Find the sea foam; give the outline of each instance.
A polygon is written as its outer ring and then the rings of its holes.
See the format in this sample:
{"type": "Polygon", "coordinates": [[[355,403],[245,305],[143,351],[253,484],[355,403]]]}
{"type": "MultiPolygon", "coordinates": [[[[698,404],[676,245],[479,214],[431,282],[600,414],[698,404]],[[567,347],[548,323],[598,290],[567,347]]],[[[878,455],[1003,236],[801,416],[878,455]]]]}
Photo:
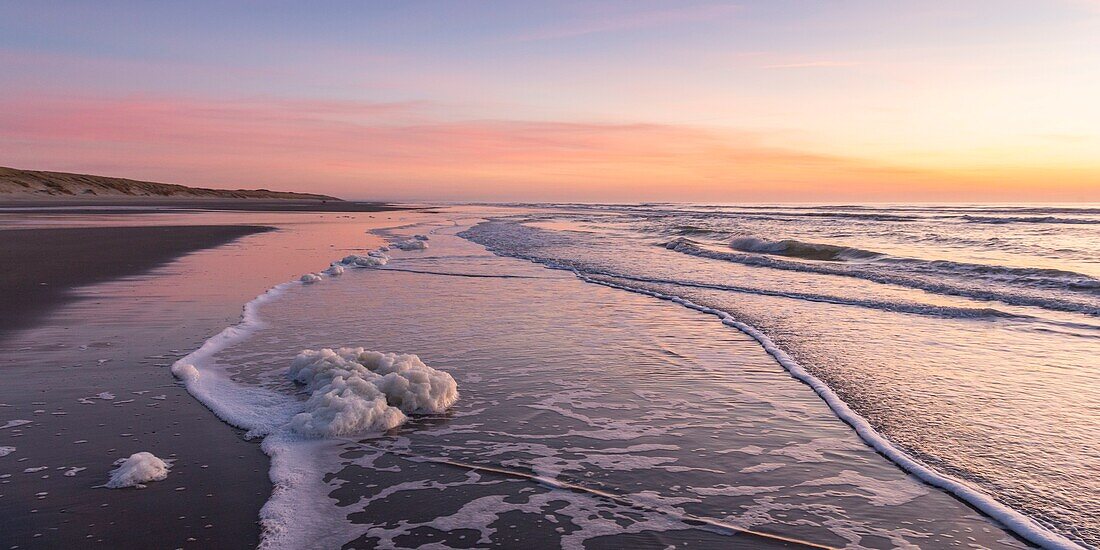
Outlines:
{"type": "Polygon", "coordinates": [[[343,258],[340,263],[347,266],[364,267],[378,267],[386,265],[391,258],[380,250],[376,250],[364,255],[349,255],[343,258]]]}
{"type": "Polygon", "coordinates": [[[443,412],[458,400],[457,384],[450,374],[428,367],[416,355],[385,353],[359,348],[304,350],[293,360],[287,376],[311,392],[305,411],[296,415],[290,424],[295,431],[304,435],[334,437],[370,431],[384,431],[403,424],[407,418],[406,414],[443,412]]]}
{"type": "Polygon", "coordinates": [[[125,459],[121,459],[115,463],[118,467],[110,473],[109,481],[104,485],[108,488],[121,488],[130,487],[143,488],[145,483],[164,480],[168,475],[170,467],[168,463],[148,452],[138,452],[125,459]]]}
{"type": "MultiPolygon", "coordinates": [[[[312,393],[304,403],[281,391],[262,386],[242,384],[218,366],[217,353],[249,337],[266,326],[259,314],[260,307],[300,285],[296,280],[273,287],[245,305],[241,321],[204,342],[200,348],[177,361],[171,369],[193,395],[221,419],[246,431],[245,438],[263,437],[262,450],[271,457],[272,495],[259,514],[263,532],[260,548],[295,548],[314,542],[300,539],[305,532],[288,526],[326,521],[325,511],[305,505],[324,500],[331,489],[312,475],[321,468],[317,456],[327,437],[365,431],[378,431],[402,424],[410,414],[441,412],[458,400],[457,384],[449,374],[428,367],[415,355],[386,354],[355,348],[315,351],[305,350],[291,364],[288,374],[312,393]]],[[[333,277],[343,273],[346,267],[381,267],[389,261],[385,246],[366,253],[349,255],[322,273],[333,277]]]]}
{"type": "MultiPolygon", "coordinates": [[[[480,244],[496,254],[524,259],[552,269],[569,271],[583,281],[666,300],[697,311],[715,316],[725,325],[738,330],[754,339],[793,377],[813,389],[841,420],[850,425],[864,442],[898,466],[930,485],[943,489],[1003,524],[1009,529],[1026,540],[1043,548],[1071,550],[1081,548],[1077,544],[958,478],[935,470],[914,458],[876,431],[868,421],[852,409],[826,383],[809,372],[762,331],[753,326],[737,320],[727,312],[698,304],[681,297],[599,279],[573,266],[508,250],[495,235],[480,234],[472,228],[457,235],[480,244]]],[[[668,249],[695,255],[715,254],[716,259],[725,259],[731,255],[703,250],[688,239],[677,239],[665,245],[668,249]]]]}
{"type": "Polygon", "coordinates": [[[427,237],[420,235],[417,237],[424,237],[423,239],[419,238],[415,238],[394,242],[389,245],[393,248],[396,248],[404,251],[419,250],[424,250],[428,248],[427,237]]]}

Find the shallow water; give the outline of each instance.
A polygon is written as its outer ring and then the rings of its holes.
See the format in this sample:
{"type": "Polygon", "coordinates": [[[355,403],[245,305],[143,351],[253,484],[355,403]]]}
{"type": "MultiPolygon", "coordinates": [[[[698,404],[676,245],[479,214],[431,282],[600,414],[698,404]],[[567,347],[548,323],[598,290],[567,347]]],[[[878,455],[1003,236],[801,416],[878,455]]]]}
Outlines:
{"type": "Polygon", "coordinates": [[[393,252],[385,268],[359,269],[309,285],[291,283],[256,305],[243,327],[196,364],[204,383],[191,388],[229,421],[267,436],[264,448],[273,454],[273,476],[280,484],[264,512],[270,546],[295,547],[308,541],[328,547],[419,546],[462,547],[523,544],[572,548],[621,547],[625,545],[711,547],[1021,547],[1025,544],[963,503],[909,475],[864,444],[809,387],[792,378],[756,341],[706,315],[667,302],[580,281],[573,274],[498,255],[454,235],[474,221],[399,229],[395,234],[431,233],[428,251],[393,252]],[[429,365],[452,374],[462,395],[448,414],[413,416],[410,422],[387,433],[325,440],[303,438],[288,427],[288,419],[305,408],[304,397],[284,374],[300,350],[345,346],[416,354],[429,365]]]}
{"type": "Polygon", "coordinates": [[[732,314],[734,318],[759,329],[829,386],[894,444],[943,473],[954,475],[1058,532],[1092,547],[1100,543],[1100,387],[1095,381],[1100,344],[1100,209],[1085,207],[713,207],[652,206],[646,207],[575,207],[569,212],[527,214],[476,227],[467,235],[503,253],[572,268],[602,281],[677,296],[732,314]]]}
{"type": "MultiPolygon", "coordinates": [[[[116,430],[160,391],[179,397],[164,365],[195,348],[163,349],[168,340],[194,346],[220,323],[231,323],[244,296],[283,282],[247,307],[244,319],[183,360],[200,374],[187,387],[221,418],[263,440],[276,489],[262,512],[267,547],[461,547],[526,545],[584,547],[1021,547],[1028,544],[1004,525],[904,471],[868,446],[809,386],[797,380],[759,344],[762,339],[822,380],[896,449],[979,490],[982,502],[1004,504],[1085,545],[1097,543],[1098,391],[1091,378],[1100,349],[1097,338],[1099,215],[1083,208],[730,208],[561,205],[451,208],[441,213],[358,215],[208,213],[76,216],[19,214],[9,221],[21,226],[270,223],[283,229],[221,250],[197,253],[147,276],[89,287],[44,325],[5,343],[6,367],[61,376],[88,343],[112,343],[95,351],[109,361],[67,376],[74,386],[38,402],[23,390],[49,376],[27,377],[5,389],[8,416],[35,422],[2,429],[22,441],[0,466],[24,460],[89,467],[74,478],[4,477],[5,493],[29,495],[49,483],[42,511],[64,519],[72,502],[98,507],[92,477],[102,479],[120,448],[154,445],[177,458],[178,468],[157,492],[207,487],[188,475],[208,461],[178,445],[202,434],[179,426],[186,418],[146,413],[140,430],[116,430]],[[447,414],[419,415],[388,432],[319,440],[292,430],[290,418],[307,408],[305,393],[284,375],[297,352],[342,345],[415,355],[457,379],[461,399],[447,414]],[[388,251],[389,263],[301,284],[299,272],[323,270],[332,260],[419,233],[429,234],[428,250],[388,251]],[[38,408],[71,412],[90,383],[135,396],[103,416],[27,416],[38,408]],[[79,427],[95,449],[61,461],[44,441],[79,427]],[[681,298],[730,317],[727,321],[637,291],[681,298]],[[731,326],[736,320],[761,331],[755,339],[731,326]],[[175,323],[189,326],[187,334],[171,334],[175,323]]],[[[188,517],[184,537],[214,522],[198,540],[233,539],[218,518],[188,517]]],[[[50,525],[18,503],[19,542],[50,525]]],[[[117,527],[81,525],[97,537],[117,527]]],[[[125,493],[133,507],[145,498],[125,493]]]]}
{"type": "Polygon", "coordinates": [[[84,227],[110,225],[267,224],[280,230],[242,238],[230,244],[189,254],[151,272],[75,289],[74,299],[49,312],[40,322],[0,339],[0,427],[15,421],[27,422],[0,429],[0,446],[11,450],[0,455],[0,547],[39,548],[80,547],[95,543],[109,547],[243,547],[259,539],[255,523],[259,505],[268,498],[267,461],[254,442],[243,442],[239,434],[214,418],[169,374],[169,365],[239,318],[241,305],[270,286],[292,278],[348,248],[373,247],[381,241],[363,231],[380,223],[397,224],[402,213],[387,216],[279,213],[167,213],[102,215],[0,214],[0,227],[84,227]],[[143,489],[111,490],[96,487],[104,483],[116,460],[143,450],[174,461],[168,479],[143,489]]]}

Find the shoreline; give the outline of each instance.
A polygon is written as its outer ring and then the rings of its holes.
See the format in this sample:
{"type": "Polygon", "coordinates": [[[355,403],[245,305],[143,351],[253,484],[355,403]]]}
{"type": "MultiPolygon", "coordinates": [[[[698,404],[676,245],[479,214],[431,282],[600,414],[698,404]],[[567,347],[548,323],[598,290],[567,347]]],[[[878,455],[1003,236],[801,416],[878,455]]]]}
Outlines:
{"type": "Polygon", "coordinates": [[[573,267],[542,258],[510,253],[476,239],[470,239],[498,256],[524,260],[548,269],[570,273],[585,283],[602,286],[671,302],[690,310],[716,317],[720,323],[750,337],[792,377],[812,389],[838,419],[847,424],[863,443],[901,470],[919,479],[925,484],[947,493],[960,502],[1002,526],[1017,539],[1044,549],[1059,550],[1076,550],[1084,547],[1021,511],[1000,501],[990,493],[946,472],[942,472],[912,456],[911,452],[894,443],[872,426],[866,418],[857,412],[824,381],[807,370],[763,332],[750,324],[736,320],[732,315],[719,309],[696,303],[688,299],[643,287],[638,287],[603,279],[573,267]]]}
{"type": "MultiPolygon", "coordinates": [[[[306,478],[301,473],[302,468],[293,468],[293,475],[278,475],[281,467],[273,465],[273,476],[278,487],[269,503],[270,513],[264,519],[276,525],[287,525],[286,512],[295,509],[294,503],[304,502],[302,495],[312,498],[323,493],[341,502],[331,512],[338,512],[341,517],[356,518],[346,525],[340,525],[337,520],[334,528],[324,534],[324,538],[312,539],[314,542],[324,541],[325,545],[346,542],[340,538],[345,536],[356,536],[349,544],[352,545],[391,544],[400,537],[411,536],[407,521],[412,525],[427,530],[439,527],[427,519],[435,515],[442,525],[466,524],[461,522],[470,521],[471,530],[491,529],[490,523],[480,528],[474,519],[462,515],[463,507],[449,505],[420,517],[416,514],[413,519],[401,513],[393,516],[375,509],[398,502],[373,498],[380,493],[385,494],[388,481],[390,487],[405,487],[402,492],[416,490],[417,487],[432,491],[449,491],[453,495],[451,498],[463,502],[462,499],[480,499],[481,491],[508,491],[505,487],[515,478],[519,486],[525,482],[535,481],[537,483],[555,489],[565,488],[575,493],[584,493],[579,499],[594,498],[598,500],[607,496],[599,491],[589,493],[583,490],[569,489],[572,486],[568,475],[559,479],[558,475],[565,471],[548,474],[538,469],[541,467],[537,461],[532,464],[528,458],[511,457],[513,462],[519,462],[518,470],[501,469],[495,463],[483,468],[484,465],[470,457],[477,456],[476,450],[482,450],[486,442],[480,439],[469,449],[476,452],[468,456],[466,461],[452,457],[449,451],[433,460],[430,453],[411,452],[406,455],[414,459],[404,463],[403,447],[395,451],[383,443],[378,443],[377,448],[355,437],[349,438],[350,446],[342,446],[339,442],[322,440],[316,444],[328,450],[321,452],[332,461],[327,466],[339,468],[336,470],[317,469],[315,478],[306,478]],[[478,473],[473,476],[473,482],[449,481],[441,484],[439,478],[448,479],[453,468],[478,473]],[[486,489],[479,486],[480,476],[483,473],[488,479],[484,482],[502,489],[486,489]],[[355,463],[358,453],[371,456],[361,465],[355,463]],[[440,485],[420,487],[427,478],[440,485]],[[345,508],[346,506],[357,506],[363,502],[364,509],[345,508]],[[384,464],[375,464],[374,462],[386,456],[384,464]],[[431,468],[439,468],[440,472],[430,473],[431,468]],[[340,493],[329,493],[334,486],[340,493]],[[372,509],[373,503],[377,500],[380,505],[372,509]],[[334,485],[332,480],[341,480],[334,485]]],[[[285,292],[282,290],[293,288],[294,282],[281,285],[249,303],[243,321],[209,340],[196,352],[182,359],[178,363],[195,364],[198,374],[194,378],[189,377],[188,388],[194,396],[229,423],[268,434],[270,441],[265,441],[264,448],[271,451],[274,464],[282,463],[282,474],[292,473],[287,471],[287,464],[298,464],[297,460],[290,460],[282,452],[295,457],[295,450],[282,439],[278,430],[271,432],[268,425],[254,415],[254,407],[241,405],[252,402],[266,401],[256,399],[254,387],[242,386],[236,390],[240,394],[234,396],[228,391],[224,395],[220,393],[209,393],[216,388],[220,392],[224,388],[225,364],[234,364],[232,360],[219,362],[214,356],[240,344],[241,340],[248,340],[257,326],[265,325],[265,329],[277,328],[279,323],[271,320],[269,325],[259,318],[258,307],[273,307],[275,312],[268,312],[275,319],[292,319],[296,317],[285,312],[298,311],[301,307],[312,307],[315,302],[324,303],[321,294],[332,292],[336,295],[353,293],[357,291],[348,288],[348,279],[379,277],[379,273],[396,272],[398,274],[371,281],[375,291],[390,297],[389,306],[400,312],[409,309],[409,301],[429,308],[415,296],[403,295],[400,289],[409,286],[409,280],[427,276],[447,275],[448,273],[409,271],[382,266],[374,270],[355,270],[355,273],[344,275],[341,279],[319,283],[320,285],[300,292],[285,292]],[[283,311],[281,315],[275,312],[283,311]]],[[[525,418],[516,426],[506,426],[504,422],[499,424],[486,420],[497,412],[481,407],[486,401],[499,405],[505,401],[499,395],[478,395],[491,389],[479,387],[477,385],[464,385],[465,403],[458,406],[453,417],[431,421],[413,419],[407,426],[400,428],[400,437],[404,446],[406,439],[427,446],[426,449],[434,449],[441,436],[447,445],[455,446],[455,442],[447,438],[463,433],[478,433],[477,437],[492,437],[472,428],[485,424],[497,425],[505,434],[501,450],[515,451],[517,455],[530,454],[532,449],[514,449],[507,435],[519,430],[515,437],[521,441],[523,435],[531,435],[520,426],[539,423],[535,417],[511,414],[506,417],[514,420],[515,418],[525,418]],[[467,426],[460,425],[471,416],[487,415],[480,422],[467,426]],[[473,407],[473,410],[463,410],[463,407],[473,407]]],[[[852,426],[835,418],[835,411],[829,411],[828,403],[820,404],[820,407],[830,413],[821,421],[830,427],[827,429],[842,433],[846,441],[849,437],[857,447],[837,446],[828,450],[845,450],[857,453],[842,465],[836,465],[836,468],[867,468],[867,477],[861,478],[864,482],[888,484],[886,486],[899,491],[905,492],[897,487],[917,482],[924,488],[924,482],[904,481],[908,476],[892,462],[882,458],[850,429],[852,426]]],[[[321,328],[322,337],[305,335],[296,332],[292,336],[280,335],[278,339],[272,339],[281,343],[284,338],[303,338],[289,347],[289,350],[312,346],[311,342],[335,340],[336,342],[355,342],[354,339],[344,336],[338,326],[351,326],[350,334],[373,333],[374,331],[364,329],[372,326],[369,322],[362,326],[354,325],[353,317],[345,317],[321,328]]],[[[425,357],[432,358],[452,369],[460,383],[477,381],[485,373],[473,372],[465,375],[470,377],[465,379],[463,367],[466,366],[462,357],[448,357],[445,353],[440,357],[440,350],[433,349],[430,339],[405,342],[406,349],[426,354],[425,357]]],[[[448,287],[454,286],[453,292],[473,292],[474,295],[495,285],[494,281],[509,281],[528,277],[527,270],[519,265],[517,273],[478,276],[476,273],[464,274],[463,283],[445,283],[448,287]]],[[[667,449],[637,449],[633,447],[617,448],[616,443],[599,443],[601,438],[596,436],[580,447],[575,441],[570,440],[571,447],[566,449],[569,453],[579,452],[577,449],[588,445],[597,456],[601,452],[609,452],[615,455],[629,451],[640,455],[636,458],[643,461],[647,452],[667,449]],[[602,447],[609,444],[610,450],[602,447]]],[[[773,373],[771,366],[777,358],[767,348],[759,350],[758,347],[762,342],[751,333],[743,333],[743,348],[752,357],[767,366],[768,376],[782,376],[785,381],[787,373],[773,373]]],[[[473,242],[462,242],[454,239],[436,238],[436,234],[433,234],[431,254],[441,254],[443,258],[467,257],[468,245],[474,245],[473,242]]],[[[928,500],[939,499],[941,503],[949,502],[963,510],[974,510],[963,501],[952,497],[947,491],[913,489],[904,500],[905,502],[928,494],[928,500]]],[[[728,482],[732,468],[709,469],[705,467],[692,467],[689,455],[674,455],[678,462],[683,461],[685,464],[676,467],[682,468],[684,472],[705,472],[697,475],[706,476],[714,474],[720,476],[719,481],[728,482]]],[[[568,425],[569,422],[581,422],[580,427],[560,428],[558,424],[551,424],[543,427],[552,427],[551,434],[559,431],[575,431],[579,435],[584,433],[583,427],[586,424],[592,428],[592,420],[586,415],[597,414],[588,411],[602,408],[597,406],[583,407],[586,411],[583,415],[567,416],[565,420],[560,420],[568,425]]],[[[311,532],[296,532],[287,534],[278,529],[281,537],[264,541],[275,546],[294,547],[302,543],[303,537],[321,536],[311,532]]],[[[766,536],[790,537],[788,540],[795,543],[807,540],[827,545],[833,542],[825,533],[817,533],[818,539],[795,530],[791,534],[785,531],[778,533],[763,531],[766,536]]],[[[748,441],[738,441],[735,445],[736,438],[727,444],[733,447],[733,450],[748,450],[746,454],[767,456],[767,460],[782,460],[780,457],[790,453],[765,452],[765,448],[754,450],[754,447],[735,447],[748,441]]],[[[377,345],[379,342],[392,342],[396,335],[407,335],[409,325],[402,325],[404,330],[395,330],[393,333],[374,334],[373,337],[379,339],[372,346],[369,337],[362,343],[372,349],[389,349],[377,345]]],[[[617,470],[615,462],[588,461],[594,470],[631,472],[645,468],[626,467],[617,470]]],[[[386,310],[381,305],[375,306],[379,317],[391,319],[394,323],[410,323],[400,315],[394,315],[393,310],[386,310]]],[[[572,279],[551,277],[556,282],[539,285],[544,293],[548,286],[559,285],[557,291],[571,289],[572,279]]],[[[820,394],[807,393],[798,384],[798,389],[793,389],[794,393],[801,394],[800,399],[813,403],[815,408],[819,406],[820,394]]],[[[782,451],[784,446],[805,447],[807,445],[791,442],[789,437],[767,443],[769,450],[777,444],[778,448],[772,449],[773,451],[782,451]]],[[[649,511],[667,517],[685,518],[694,522],[694,515],[678,515],[659,505],[649,511]]],[[[989,522],[989,525],[1004,529],[1004,526],[994,518],[977,514],[967,521],[989,522]]],[[[714,457],[741,467],[751,462],[727,458],[724,452],[714,457]]],[[[244,347],[243,358],[267,349],[264,345],[257,348],[244,347]]],[[[394,258],[394,263],[418,257],[398,253],[394,258]]],[[[630,495],[618,495],[622,500],[637,509],[637,502],[630,500],[630,495]]],[[[554,534],[539,533],[540,541],[554,541],[554,534]]],[[[624,405],[603,407],[604,410],[634,410],[624,405]]],[[[696,442],[684,446],[683,449],[692,448],[694,452],[703,449],[696,442]]],[[[792,457],[800,468],[809,468],[799,459],[797,451],[792,457]]],[[[447,334],[445,331],[438,330],[440,327],[425,331],[432,335],[447,334]]],[[[517,355],[513,353],[498,353],[496,350],[490,355],[508,357],[517,355]]],[[[789,486],[814,485],[814,476],[805,484],[788,483],[789,486]]],[[[824,458],[819,460],[807,460],[806,463],[825,463],[833,462],[824,458]]],[[[506,466],[517,466],[499,458],[492,460],[506,466]]],[[[501,510],[493,510],[500,518],[500,513],[508,509],[505,503],[500,504],[501,510]]],[[[439,314],[423,313],[426,318],[445,318],[439,314]]],[[[497,295],[519,296],[520,292],[500,292],[497,295]]],[[[1017,541],[1023,540],[1015,537],[1007,530],[1003,531],[1004,535],[1017,541]]],[[[865,490],[877,494],[884,490],[882,487],[865,490]]],[[[739,530],[737,536],[751,535],[751,531],[739,530]]],[[[536,532],[530,524],[520,530],[529,529],[532,537],[536,532]]],[[[550,407],[531,407],[540,411],[553,411],[550,407]]],[[[531,315],[526,306],[517,309],[525,312],[519,315],[531,315]]],[[[829,470],[815,475],[827,476],[820,479],[836,479],[828,477],[829,470]]],[[[758,470],[760,472],[771,472],[773,463],[768,463],[769,468],[758,470]]],[[[405,497],[401,502],[418,502],[412,497],[405,497]]],[[[617,295],[606,295],[614,302],[620,302],[617,295]]],[[[518,310],[507,310],[508,306],[502,306],[502,311],[511,314],[518,310]]],[[[721,493],[726,485],[715,485],[716,490],[721,493]]],[[[763,492],[772,492],[779,488],[765,487],[763,492]]],[[[457,329],[464,337],[471,334],[462,329],[457,329]]],[[[422,508],[433,509],[430,503],[424,502],[422,508]]],[[[538,326],[524,323],[514,323],[516,326],[538,326]]],[[[710,431],[699,436],[713,438],[710,431]]],[[[808,436],[811,438],[822,435],[818,431],[808,436]]],[[[508,258],[507,255],[496,254],[494,258],[508,258]]],[[[753,431],[754,442],[761,432],[753,431]]],[[[875,503],[875,498],[870,499],[875,508],[881,505],[875,503]]],[[[577,486],[582,489],[590,486],[583,483],[577,486]]],[[[523,488],[521,491],[539,491],[531,488],[523,488]]],[[[547,499],[565,498],[559,494],[547,499]]],[[[730,546],[736,545],[736,539],[730,539],[730,546]]],[[[549,437],[569,437],[568,435],[550,435],[549,437]]],[[[496,544],[501,544],[503,539],[493,539],[496,544]]],[[[761,489],[761,487],[747,486],[748,489],[761,489]]],[[[520,283],[498,283],[506,286],[520,283]]],[[[624,444],[613,437],[618,446],[624,444]]],[[[437,539],[416,539],[419,542],[437,539]]],[[[387,436],[377,436],[383,442],[387,436]]],[[[784,372],[783,365],[779,366],[779,372],[784,372]]],[[[702,539],[688,539],[696,543],[702,539]]],[[[616,497],[613,491],[610,498],[614,500],[616,497]]],[[[338,303],[344,303],[346,300],[335,300],[338,303]]],[[[444,323],[447,327],[453,327],[453,324],[444,323]]],[[[682,315],[678,313],[672,313],[673,317],[682,315]]],[[[820,440],[812,439],[810,445],[820,440]]],[[[489,536],[482,530],[482,537],[489,536]]],[[[689,536],[699,537],[698,532],[689,536]]],[[[732,494],[728,496],[735,497],[742,495],[732,494]]],[[[644,307],[655,307],[647,303],[644,307]]],[[[635,393],[642,399],[649,399],[635,393]]],[[[868,517],[876,517],[874,514],[868,514],[868,517]]],[[[306,524],[313,524],[313,521],[306,521],[306,524]]],[[[523,499],[516,497],[517,503],[523,499]]],[[[857,513],[861,508],[853,508],[857,513]]],[[[596,395],[609,395],[597,392],[596,395]]],[[[482,326],[480,323],[474,322],[477,326],[482,326]]],[[[599,425],[604,425],[603,421],[598,422],[599,425]]],[[[679,493],[679,489],[670,489],[679,493]]],[[[709,496],[711,493],[699,493],[709,496]]],[[[509,521],[520,522],[511,518],[509,521]]],[[[569,462],[563,458],[562,463],[569,462]]],[[[627,439],[633,441],[637,437],[627,439]]],[[[582,276],[581,282],[586,282],[582,276]]],[[[745,474],[745,469],[739,472],[745,474]]]]}
{"type": "MultiPolygon", "coordinates": [[[[213,335],[240,321],[243,306],[270,287],[326,265],[336,251],[373,242],[362,230],[374,224],[388,224],[390,217],[313,215],[307,212],[241,214],[239,223],[185,226],[200,212],[158,210],[158,225],[24,228],[0,229],[6,261],[17,258],[6,282],[24,289],[19,304],[5,300],[3,318],[17,318],[10,331],[0,331],[0,366],[12,379],[0,392],[0,423],[19,422],[0,431],[0,442],[11,449],[0,461],[0,547],[73,547],[96,543],[119,547],[254,547],[261,539],[260,510],[271,496],[270,461],[257,442],[221,420],[171,376],[168,365],[201,345],[213,335]],[[114,461],[144,450],[172,463],[168,478],[142,489],[101,490],[114,461]],[[34,292],[50,299],[29,298],[34,292]]],[[[72,210],[59,215],[68,221],[72,210]]]]}
{"type": "Polygon", "coordinates": [[[0,304],[0,340],[10,337],[15,331],[33,326],[51,311],[69,302],[81,299],[72,292],[78,287],[143,274],[176,260],[186,254],[223,245],[245,236],[275,230],[271,227],[256,225],[216,225],[212,226],[165,226],[66,228],[0,229],[0,265],[18,266],[0,271],[0,292],[5,298],[0,304]]]}
{"type": "Polygon", "coordinates": [[[267,458],[256,443],[246,441],[238,430],[225,426],[152,363],[164,360],[207,331],[200,319],[179,324],[164,333],[118,330],[130,314],[123,304],[108,305],[103,314],[69,323],[72,310],[101,311],[101,288],[136,289],[143,282],[164,277],[157,271],[196,253],[209,252],[249,236],[275,232],[275,227],[259,225],[213,225],[18,229],[0,229],[0,263],[17,267],[0,274],[0,349],[5,357],[0,365],[13,379],[0,393],[4,419],[27,419],[28,423],[0,434],[14,450],[0,465],[6,478],[0,501],[0,540],[7,545],[76,547],[95,542],[116,547],[160,547],[170,540],[174,547],[231,540],[254,545],[259,539],[258,511],[270,494],[267,458]],[[169,480],[138,491],[98,489],[113,461],[139,451],[149,451],[172,462],[169,480]]]}
{"type": "Polygon", "coordinates": [[[389,212],[417,209],[417,206],[364,201],[271,199],[174,198],[118,197],[86,198],[62,198],[44,199],[35,197],[17,198],[0,196],[0,213],[28,211],[42,213],[86,214],[93,213],[146,213],[170,211],[203,210],[214,210],[260,212],[389,212]]]}

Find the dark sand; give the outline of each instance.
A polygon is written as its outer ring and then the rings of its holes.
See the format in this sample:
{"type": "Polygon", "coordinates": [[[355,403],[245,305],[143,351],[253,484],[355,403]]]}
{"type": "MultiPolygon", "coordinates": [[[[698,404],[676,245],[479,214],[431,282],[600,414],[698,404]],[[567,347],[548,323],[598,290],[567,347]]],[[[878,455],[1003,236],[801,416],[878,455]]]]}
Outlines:
{"type": "Polygon", "coordinates": [[[271,212],[377,212],[409,210],[410,206],[374,202],[291,200],[235,199],[186,199],[122,197],[96,199],[72,198],[0,200],[0,212],[9,209],[35,208],[57,213],[85,214],[106,212],[117,213],[143,213],[162,212],[167,209],[178,210],[209,210],[271,212]]]}
{"type": "Polygon", "coordinates": [[[268,226],[188,226],[19,229],[0,231],[0,327],[0,341],[17,328],[32,326],[51,309],[76,298],[71,293],[72,288],[121,277],[140,274],[165,264],[183,254],[224,244],[246,235],[271,230],[268,226]]]}
{"type": "MultiPolygon", "coordinates": [[[[153,362],[168,363],[195,347],[226,323],[195,319],[135,332],[109,317],[82,326],[50,314],[75,297],[75,287],[148,272],[186,253],[218,246],[272,227],[246,226],[210,226],[63,228],[0,231],[0,370],[6,379],[0,390],[0,422],[25,418],[33,423],[0,431],[0,443],[18,448],[0,461],[0,548],[68,548],[92,546],[110,548],[251,547],[259,541],[258,511],[269,496],[268,459],[257,446],[217,419],[153,362]],[[142,489],[111,490],[94,487],[105,482],[112,461],[143,449],[175,462],[168,480],[142,489]],[[117,396],[112,400],[79,401],[106,389],[117,396]],[[70,477],[63,471],[73,467],[86,469],[70,477]],[[114,324],[124,332],[111,333],[114,324]]],[[[225,309],[239,311],[240,304],[227,304],[225,309]]],[[[125,309],[111,314],[125,320],[125,309]]]]}

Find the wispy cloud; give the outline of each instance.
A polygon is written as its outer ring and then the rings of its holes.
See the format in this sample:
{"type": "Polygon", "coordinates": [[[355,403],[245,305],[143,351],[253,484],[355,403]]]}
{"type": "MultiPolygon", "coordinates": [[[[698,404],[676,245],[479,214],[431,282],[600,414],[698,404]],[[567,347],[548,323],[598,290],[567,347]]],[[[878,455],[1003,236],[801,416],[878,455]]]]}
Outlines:
{"type": "Polygon", "coordinates": [[[558,39],[601,33],[657,27],[673,24],[707,21],[732,15],[740,11],[740,7],[733,4],[723,3],[688,6],[671,9],[623,13],[611,13],[591,14],[564,24],[536,29],[506,37],[505,42],[525,42],[558,39]]]}

